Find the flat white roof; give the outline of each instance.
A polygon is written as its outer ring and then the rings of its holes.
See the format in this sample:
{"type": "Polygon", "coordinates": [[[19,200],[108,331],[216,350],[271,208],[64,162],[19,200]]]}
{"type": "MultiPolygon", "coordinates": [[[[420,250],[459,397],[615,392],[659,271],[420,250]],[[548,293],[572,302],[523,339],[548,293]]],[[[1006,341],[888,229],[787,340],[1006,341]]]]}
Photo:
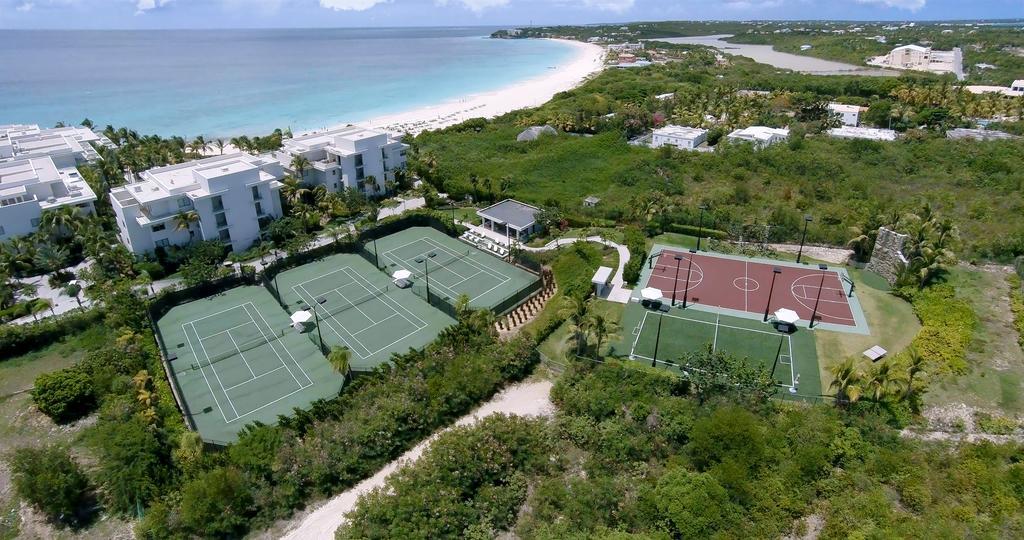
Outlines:
{"type": "Polygon", "coordinates": [[[61,177],[52,159],[44,158],[20,159],[0,164],[0,189],[6,189],[14,187],[47,182],[60,181],[61,177]]]}
{"type": "Polygon", "coordinates": [[[173,195],[180,195],[200,189],[197,175],[207,180],[249,170],[259,170],[259,180],[273,180],[273,176],[259,169],[260,165],[271,164],[271,160],[245,153],[235,153],[146,170],[140,174],[141,180],[123,187],[139,202],[148,202],[166,198],[173,195]]]}
{"type": "Polygon", "coordinates": [[[769,140],[775,136],[779,136],[788,137],[789,133],[789,128],[774,128],[763,126],[752,126],[745,128],[736,130],[729,134],[729,137],[733,137],[746,139],[769,140]]]}
{"type": "Polygon", "coordinates": [[[827,130],[830,136],[841,138],[866,139],[884,141],[892,141],[896,140],[897,136],[896,132],[892,130],[860,127],[844,126],[842,127],[834,128],[827,130]]]}
{"type": "Polygon", "coordinates": [[[687,127],[675,125],[668,125],[653,131],[654,135],[658,135],[672,137],[677,137],[690,140],[695,139],[700,136],[706,134],[708,130],[699,128],[687,127]]]}
{"type": "Polygon", "coordinates": [[[600,266],[592,278],[592,283],[599,284],[604,284],[608,282],[612,275],[613,269],[609,267],[600,266]]]}
{"type": "Polygon", "coordinates": [[[291,150],[302,152],[317,148],[333,146],[338,137],[354,142],[387,134],[385,132],[359,126],[348,126],[346,127],[320,132],[307,134],[287,139],[282,143],[286,150],[291,150]]]}
{"type": "Polygon", "coordinates": [[[839,113],[860,113],[861,107],[855,105],[851,105],[838,103],[830,103],[828,107],[832,110],[839,113]]]}

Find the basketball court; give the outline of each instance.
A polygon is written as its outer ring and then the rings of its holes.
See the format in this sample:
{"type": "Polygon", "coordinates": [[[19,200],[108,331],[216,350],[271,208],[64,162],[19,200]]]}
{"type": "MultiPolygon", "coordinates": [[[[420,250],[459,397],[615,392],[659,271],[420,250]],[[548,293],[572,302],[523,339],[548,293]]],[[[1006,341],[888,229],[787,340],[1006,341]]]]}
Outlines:
{"type": "Polygon", "coordinates": [[[662,290],[665,303],[671,304],[674,296],[676,305],[680,306],[685,302],[689,307],[751,318],[763,318],[766,309],[770,315],[782,307],[796,312],[806,326],[814,315],[815,327],[855,333],[868,333],[868,327],[855,293],[854,285],[843,269],[820,269],[816,266],[777,261],[759,260],[702,252],[694,254],[679,248],[656,246],[640,283],[662,290]]]}

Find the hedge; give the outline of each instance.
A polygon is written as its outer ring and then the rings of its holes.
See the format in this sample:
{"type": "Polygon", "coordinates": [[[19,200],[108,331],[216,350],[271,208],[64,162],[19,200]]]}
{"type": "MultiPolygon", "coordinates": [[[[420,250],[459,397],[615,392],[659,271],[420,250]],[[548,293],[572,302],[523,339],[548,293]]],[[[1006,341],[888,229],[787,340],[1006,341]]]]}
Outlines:
{"type": "Polygon", "coordinates": [[[666,232],[688,235],[696,237],[701,234],[704,238],[713,238],[719,240],[725,240],[729,238],[729,234],[727,232],[715,229],[705,228],[701,229],[700,227],[676,223],[672,223],[665,227],[666,232]]]}
{"type": "Polygon", "coordinates": [[[55,317],[49,317],[30,324],[20,325],[11,324],[0,326],[0,362],[52,344],[69,335],[80,332],[98,323],[103,319],[104,312],[101,308],[95,307],[87,310],[77,310],[55,317]]]}
{"type": "Polygon", "coordinates": [[[1011,308],[1014,318],[1014,325],[1018,334],[1018,342],[1023,349],[1024,347],[1024,291],[1021,287],[1021,278],[1015,275],[1011,275],[1008,280],[1011,287],[1010,296],[1010,302],[1011,308]]]}
{"type": "Polygon", "coordinates": [[[901,290],[900,294],[910,299],[915,313],[921,321],[923,327],[913,341],[913,346],[926,360],[940,372],[965,373],[967,369],[966,352],[978,322],[977,316],[969,303],[956,297],[955,289],[950,285],[944,284],[917,291],[901,290]]]}

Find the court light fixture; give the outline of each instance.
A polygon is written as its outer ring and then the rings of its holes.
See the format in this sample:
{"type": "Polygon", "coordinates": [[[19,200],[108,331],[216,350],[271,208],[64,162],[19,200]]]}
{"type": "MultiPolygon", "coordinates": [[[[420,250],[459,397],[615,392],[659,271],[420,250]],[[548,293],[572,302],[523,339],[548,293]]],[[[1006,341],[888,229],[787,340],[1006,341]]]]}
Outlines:
{"type": "Polygon", "coordinates": [[[781,268],[777,266],[773,267],[773,272],[769,295],[767,300],[763,318],[763,322],[767,322],[768,320],[774,287],[775,281],[778,275],[782,273],[781,268]]]}
{"type": "Polygon", "coordinates": [[[824,281],[828,267],[826,264],[819,264],[819,269],[821,272],[821,278],[817,295],[812,314],[810,321],[809,328],[813,328],[815,324],[815,320],[817,313],[818,309],[824,281]]]}

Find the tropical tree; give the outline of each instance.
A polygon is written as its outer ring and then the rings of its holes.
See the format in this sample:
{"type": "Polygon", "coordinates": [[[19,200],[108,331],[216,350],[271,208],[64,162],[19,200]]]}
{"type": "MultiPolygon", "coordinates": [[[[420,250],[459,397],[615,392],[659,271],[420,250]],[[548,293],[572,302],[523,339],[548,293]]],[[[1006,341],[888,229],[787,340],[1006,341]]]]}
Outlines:
{"type": "Polygon", "coordinates": [[[223,155],[226,144],[224,140],[222,139],[216,139],[213,144],[215,148],[217,148],[218,151],[220,155],[223,155]]]}
{"type": "Polygon", "coordinates": [[[50,299],[44,298],[38,298],[30,304],[29,309],[35,321],[38,321],[38,315],[43,313],[49,309],[53,315],[53,303],[50,299]]]}
{"type": "Polygon", "coordinates": [[[838,404],[845,405],[858,401],[862,395],[863,389],[863,375],[856,363],[856,359],[850,358],[829,368],[833,380],[830,384],[829,388],[835,392],[835,396],[838,404]]]}
{"type": "Polygon", "coordinates": [[[80,296],[82,289],[81,285],[77,282],[73,282],[64,287],[64,294],[75,299],[80,308],[82,304],[80,296]]]}
{"type": "Polygon", "coordinates": [[[892,361],[885,360],[874,365],[863,379],[863,386],[867,391],[872,400],[878,403],[892,397],[902,397],[907,374],[899,370],[892,361]]]}
{"type": "Polygon", "coordinates": [[[296,176],[300,181],[304,181],[304,173],[311,165],[310,160],[304,156],[300,155],[297,155],[292,158],[290,165],[296,176]]]}
{"type": "Polygon", "coordinates": [[[351,369],[351,350],[346,347],[335,346],[331,350],[327,358],[328,362],[334,370],[334,371],[347,377],[350,375],[351,369]]]}
{"type": "Polygon", "coordinates": [[[194,210],[180,212],[174,219],[175,225],[175,230],[180,231],[188,231],[190,235],[189,244],[195,239],[195,232],[192,227],[200,221],[199,214],[194,210]]]}
{"type": "Polygon", "coordinates": [[[40,229],[44,231],[52,237],[58,239],[64,239],[73,236],[80,228],[84,220],[76,207],[72,206],[63,206],[53,209],[45,210],[40,217],[40,229]]]}
{"type": "Polygon", "coordinates": [[[571,338],[575,343],[577,355],[581,355],[586,344],[588,331],[588,322],[591,306],[590,300],[575,296],[566,296],[558,316],[568,322],[571,338]]]}
{"type": "Polygon", "coordinates": [[[618,324],[608,319],[602,314],[598,313],[593,313],[589,318],[587,325],[590,332],[594,337],[596,341],[596,353],[600,354],[601,347],[604,340],[615,335],[618,330],[618,324]]]}
{"type": "Polygon", "coordinates": [[[311,192],[300,180],[292,176],[284,178],[282,190],[285,200],[291,205],[298,205],[302,203],[311,192]]]}
{"type": "Polygon", "coordinates": [[[926,358],[918,351],[916,347],[910,345],[901,356],[902,356],[906,372],[905,391],[904,398],[910,402],[915,392],[914,385],[915,380],[922,374],[926,372],[927,364],[926,358]]]}

